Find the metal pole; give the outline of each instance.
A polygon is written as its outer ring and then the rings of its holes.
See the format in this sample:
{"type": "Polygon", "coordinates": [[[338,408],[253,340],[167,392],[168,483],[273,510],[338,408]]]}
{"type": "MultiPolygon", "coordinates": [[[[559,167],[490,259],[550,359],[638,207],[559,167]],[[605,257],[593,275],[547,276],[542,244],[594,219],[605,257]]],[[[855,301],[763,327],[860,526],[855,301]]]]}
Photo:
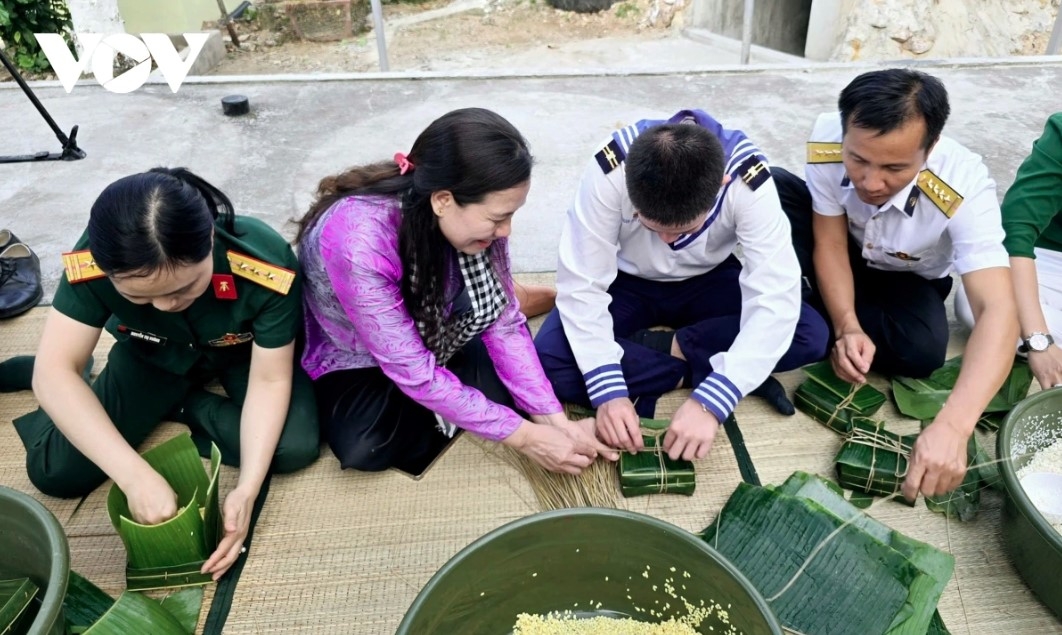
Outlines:
{"type": "Polygon", "coordinates": [[[753,23],[754,0],[745,0],[744,5],[743,24],[741,54],[741,59],[740,63],[744,65],[748,64],[750,60],[751,46],[753,23]]]}
{"type": "Polygon", "coordinates": [[[387,51],[381,0],[371,0],[371,5],[373,17],[373,27],[375,31],[378,51],[380,70],[384,72],[389,71],[389,64],[387,51]]]}
{"type": "Polygon", "coordinates": [[[1057,13],[1051,36],[1046,51],[1046,55],[1055,55],[1059,54],[1060,46],[1062,46],[1062,6],[1060,6],[1058,13],[1057,13]]]}

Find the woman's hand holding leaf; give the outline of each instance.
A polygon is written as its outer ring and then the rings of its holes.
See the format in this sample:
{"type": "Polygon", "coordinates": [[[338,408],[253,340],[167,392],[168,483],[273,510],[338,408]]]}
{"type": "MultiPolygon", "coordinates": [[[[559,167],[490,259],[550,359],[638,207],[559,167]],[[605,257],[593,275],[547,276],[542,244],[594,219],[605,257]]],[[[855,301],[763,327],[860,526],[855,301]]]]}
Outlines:
{"type": "Polygon", "coordinates": [[[245,488],[237,487],[226,497],[222,511],[223,523],[223,536],[216,550],[204,564],[201,573],[211,573],[215,582],[233,565],[243,550],[244,545],[248,532],[254,503],[257,493],[245,488]]]}

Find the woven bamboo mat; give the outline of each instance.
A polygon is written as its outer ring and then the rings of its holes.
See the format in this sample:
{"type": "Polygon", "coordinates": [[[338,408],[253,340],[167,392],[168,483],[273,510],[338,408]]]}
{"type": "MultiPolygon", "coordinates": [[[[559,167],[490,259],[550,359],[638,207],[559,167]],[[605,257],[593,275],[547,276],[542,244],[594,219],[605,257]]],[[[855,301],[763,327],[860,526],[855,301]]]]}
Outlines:
{"type": "MultiPolygon", "coordinates": [[[[492,446],[463,435],[419,482],[393,471],[375,474],[341,471],[329,452],[303,473],[275,477],[225,626],[224,633],[297,633],[392,634],[410,603],[434,572],[463,547],[490,530],[537,510],[528,482],[495,454],[492,446]]],[[[939,606],[952,633],[1034,635],[1062,632],[1062,627],[1030,593],[1004,556],[999,536],[1001,498],[992,491],[984,493],[980,517],[972,523],[947,522],[942,516],[930,513],[921,502],[913,509],[894,502],[877,504],[870,513],[898,530],[952,552],[957,558],[956,573],[939,606]]],[[[804,416],[778,417],[757,399],[745,399],[735,413],[762,482],[777,484],[797,469],[830,476],[840,437],[804,416]]],[[[64,502],[35,494],[62,519],[70,534],[74,566],[113,594],[120,591],[125,554],[104,513],[105,486],[83,501],[64,502]]],[[[694,532],[709,524],[741,478],[727,435],[720,433],[711,456],[699,464],[695,496],[654,496],[625,500],[626,509],[656,516],[694,532]]],[[[34,494],[24,472],[24,452],[10,425],[0,425],[0,483],[34,494]]],[[[43,312],[39,310],[13,321],[1,323],[0,357],[33,351],[43,312]]],[[[0,395],[0,421],[7,421],[35,405],[31,394],[0,395]]],[[[686,397],[679,391],[665,396],[658,405],[657,417],[670,415],[686,397]]],[[[155,443],[184,429],[168,423],[148,443],[155,443]]],[[[797,370],[779,377],[790,391],[804,378],[797,370]]],[[[551,283],[552,275],[519,276],[524,283],[551,283]]],[[[886,410],[892,428],[904,432],[903,424],[893,410],[886,410]]],[[[97,364],[104,363],[106,343],[97,352],[97,364]]]]}

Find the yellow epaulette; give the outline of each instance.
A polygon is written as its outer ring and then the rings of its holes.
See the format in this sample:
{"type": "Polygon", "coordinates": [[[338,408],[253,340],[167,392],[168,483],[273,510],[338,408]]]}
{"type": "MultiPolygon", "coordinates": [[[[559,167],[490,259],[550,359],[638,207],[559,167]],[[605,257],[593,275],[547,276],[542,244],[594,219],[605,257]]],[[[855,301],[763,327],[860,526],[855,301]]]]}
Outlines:
{"type": "Polygon", "coordinates": [[[950,219],[956,212],[963,199],[959,194],[930,170],[926,169],[920,172],[917,181],[917,187],[924,194],[937,206],[944,215],[950,219]]]}
{"type": "Polygon", "coordinates": [[[842,144],[839,142],[834,143],[820,142],[807,142],[807,157],[806,162],[809,164],[834,163],[842,163],[842,144]]]}
{"type": "Polygon", "coordinates": [[[72,284],[100,278],[106,275],[96,264],[94,258],[89,250],[62,253],[62,257],[67,281],[72,284]]]}
{"type": "Polygon", "coordinates": [[[226,253],[231,269],[234,274],[281,294],[287,295],[296,276],[295,272],[231,250],[226,253]]]}

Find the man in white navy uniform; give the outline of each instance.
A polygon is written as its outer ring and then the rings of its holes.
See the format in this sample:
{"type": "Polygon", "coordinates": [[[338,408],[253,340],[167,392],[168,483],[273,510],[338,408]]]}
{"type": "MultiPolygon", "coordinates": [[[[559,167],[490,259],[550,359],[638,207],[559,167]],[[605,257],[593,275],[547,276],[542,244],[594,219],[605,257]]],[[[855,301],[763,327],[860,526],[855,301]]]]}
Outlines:
{"type": "Polygon", "coordinates": [[[951,271],[957,271],[970,295],[976,321],[954,391],[932,424],[923,431],[914,446],[903,493],[911,501],[919,494],[938,495],[957,488],[966,472],[967,442],[983,409],[1001,385],[1012,366],[1018,330],[1015,305],[995,185],[978,155],[941,134],[950,110],[946,91],[939,79],[911,69],[889,69],[861,74],[840,93],[839,112],[819,116],[808,144],[806,182],[778,168],[774,173],[782,203],[793,225],[794,243],[804,271],[833,329],[831,360],[837,375],[852,383],[863,383],[871,369],[887,374],[926,376],[944,363],[949,331],[944,301],[952,287],[951,271]]]}
{"type": "Polygon", "coordinates": [[[662,444],[672,458],[701,459],[708,453],[719,426],[747,393],[761,394],[787,414],[794,412],[780,384],[768,376],[772,371],[792,369],[824,357],[829,337],[824,319],[801,299],[799,266],[791,242],[789,223],[781,208],[765,157],[742,132],[725,128],[701,110],[684,110],[667,121],[645,120],[616,132],[587,168],[562,233],[557,274],[557,307],[547,318],[535,341],[544,368],[560,400],[597,407],[597,431],[606,443],[635,452],[642,447],[638,416],[653,416],[658,397],[682,385],[695,388],[690,398],[676,412],[662,444]],[[660,325],[674,330],[649,330],[660,325]],[[741,261],[734,253],[740,243],[741,261]]]}

